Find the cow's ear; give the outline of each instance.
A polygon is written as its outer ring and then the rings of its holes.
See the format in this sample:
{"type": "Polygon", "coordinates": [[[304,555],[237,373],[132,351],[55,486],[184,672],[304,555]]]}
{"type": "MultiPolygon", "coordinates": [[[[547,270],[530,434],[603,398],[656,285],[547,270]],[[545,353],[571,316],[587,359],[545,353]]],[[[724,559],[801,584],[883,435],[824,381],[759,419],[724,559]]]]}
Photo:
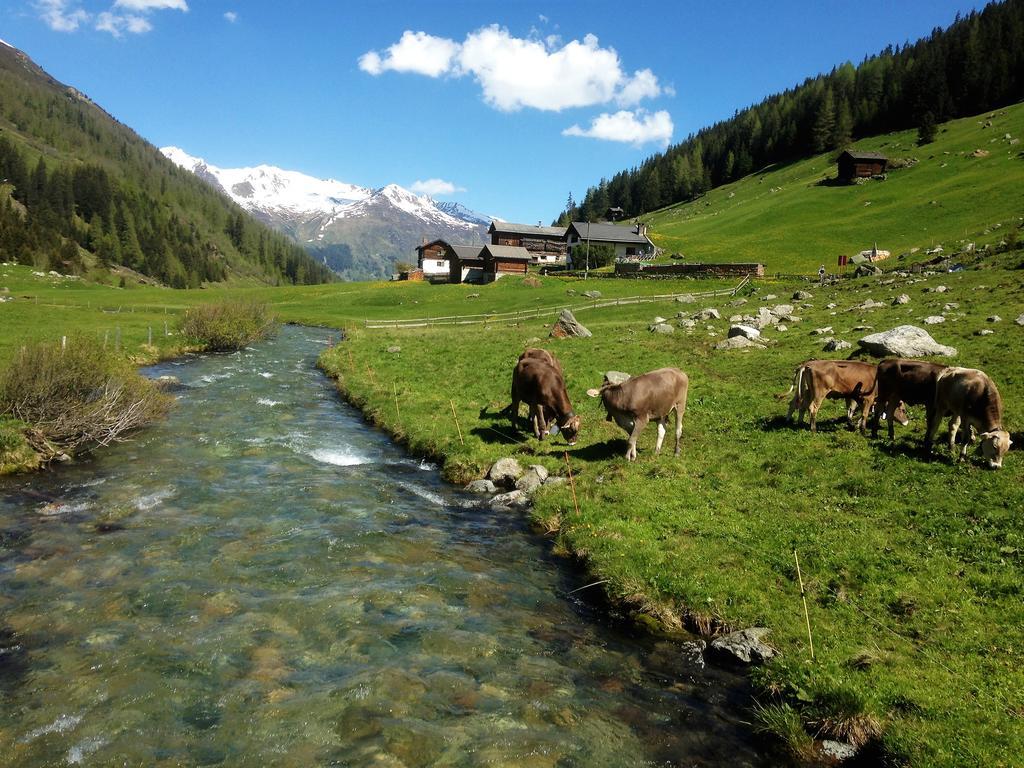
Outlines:
{"type": "Polygon", "coordinates": [[[548,432],[549,435],[557,435],[560,431],[557,424],[552,424],[549,429],[548,432]]]}
{"type": "Polygon", "coordinates": [[[595,388],[591,388],[587,390],[587,395],[591,397],[598,397],[600,393],[600,390],[595,388]]]}

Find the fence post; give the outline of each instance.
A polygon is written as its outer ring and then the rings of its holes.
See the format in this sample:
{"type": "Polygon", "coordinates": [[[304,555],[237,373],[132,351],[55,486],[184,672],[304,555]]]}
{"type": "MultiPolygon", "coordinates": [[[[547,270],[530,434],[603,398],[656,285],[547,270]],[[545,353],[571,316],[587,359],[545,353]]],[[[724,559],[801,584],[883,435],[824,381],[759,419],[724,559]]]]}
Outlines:
{"type": "Polygon", "coordinates": [[[148,331],[148,346],[152,346],[152,339],[153,335],[152,328],[153,327],[149,326],[148,331]]]}

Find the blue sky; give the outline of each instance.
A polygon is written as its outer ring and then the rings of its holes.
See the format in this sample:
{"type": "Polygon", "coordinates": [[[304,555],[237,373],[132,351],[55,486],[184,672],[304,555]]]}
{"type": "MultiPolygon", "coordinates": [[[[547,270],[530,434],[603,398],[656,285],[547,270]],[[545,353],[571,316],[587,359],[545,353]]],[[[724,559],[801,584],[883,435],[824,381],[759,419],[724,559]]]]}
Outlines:
{"type": "Polygon", "coordinates": [[[265,163],[375,188],[395,181],[509,220],[546,223],[560,212],[570,191],[579,199],[589,186],[753,102],[848,60],[856,62],[888,45],[916,39],[980,4],[950,0],[695,3],[691,2],[375,2],[223,0],[1,0],[0,37],[25,52],[58,79],[78,88],[157,146],[173,144],[224,168],[265,163]]]}

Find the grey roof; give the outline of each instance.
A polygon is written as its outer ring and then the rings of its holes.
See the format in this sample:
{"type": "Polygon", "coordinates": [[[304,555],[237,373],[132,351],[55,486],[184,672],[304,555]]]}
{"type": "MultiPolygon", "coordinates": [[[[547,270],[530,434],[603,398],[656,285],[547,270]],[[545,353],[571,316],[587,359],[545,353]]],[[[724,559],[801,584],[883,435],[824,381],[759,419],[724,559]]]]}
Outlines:
{"type": "Polygon", "coordinates": [[[482,247],[478,245],[474,246],[466,245],[448,245],[451,250],[460,261],[473,261],[482,260],[482,247]]]}
{"type": "Polygon", "coordinates": [[[878,152],[854,150],[846,150],[841,154],[848,155],[855,160],[880,160],[887,161],[887,156],[878,152]]]}
{"type": "Polygon", "coordinates": [[[494,259],[511,260],[519,260],[528,261],[532,260],[532,256],[526,248],[519,246],[512,246],[487,244],[483,247],[494,259]]]}
{"type": "Polygon", "coordinates": [[[538,237],[554,237],[563,238],[567,229],[563,227],[553,227],[503,222],[492,221],[488,233],[501,232],[525,235],[538,237]]]}
{"type": "Polygon", "coordinates": [[[650,242],[646,236],[637,234],[632,226],[629,227],[606,223],[573,222],[568,230],[575,231],[579,239],[601,242],[631,243],[646,244],[650,242]]]}

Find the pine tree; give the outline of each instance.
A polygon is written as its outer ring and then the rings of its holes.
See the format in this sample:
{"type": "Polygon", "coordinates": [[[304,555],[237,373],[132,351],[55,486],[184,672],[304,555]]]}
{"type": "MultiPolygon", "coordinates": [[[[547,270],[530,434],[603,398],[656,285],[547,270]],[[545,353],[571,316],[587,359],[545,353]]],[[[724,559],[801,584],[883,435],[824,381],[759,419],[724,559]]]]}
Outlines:
{"type": "Polygon", "coordinates": [[[831,88],[826,88],[818,106],[812,131],[813,147],[816,153],[824,152],[833,147],[835,133],[836,119],[834,101],[831,88]]]}

